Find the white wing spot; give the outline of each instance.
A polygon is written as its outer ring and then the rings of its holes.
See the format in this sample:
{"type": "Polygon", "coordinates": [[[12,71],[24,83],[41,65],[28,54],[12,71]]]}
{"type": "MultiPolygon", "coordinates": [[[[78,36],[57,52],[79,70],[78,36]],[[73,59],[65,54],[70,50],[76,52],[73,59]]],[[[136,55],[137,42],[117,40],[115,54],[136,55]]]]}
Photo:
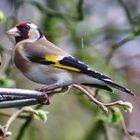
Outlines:
{"type": "Polygon", "coordinates": [[[99,74],[103,76],[103,74],[98,72],[99,74]]]}
{"type": "Polygon", "coordinates": [[[88,68],[86,69],[90,71],[91,69],[92,68],[88,68]]]}
{"type": "Polygon", "coordinates": [[[63,60],[65,57],[61,56],[58,56],[57,59],[59,61],[63,60]]]}
{"type": "Polygon", "coordinates": [[[78,63],[83,64],[84,64],[84,62],[78,61],[78,63]]]}
{"type": "Polygon", "coordinates": [[[114,82],[110,79],[105,79],[103,80],[110,82],[114,82]]]}

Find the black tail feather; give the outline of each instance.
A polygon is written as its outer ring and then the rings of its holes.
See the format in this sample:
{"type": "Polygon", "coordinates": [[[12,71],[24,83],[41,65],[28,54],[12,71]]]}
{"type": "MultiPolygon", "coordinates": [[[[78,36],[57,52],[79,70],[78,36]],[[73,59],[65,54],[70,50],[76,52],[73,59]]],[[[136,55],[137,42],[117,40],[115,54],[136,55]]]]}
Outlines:
{"type": "Polygon", "coordinates": [[[126,88],[118,84],[113,81],[112,80],[111,78],[96,71],[92,69],[87,69],[86,71],[86,75],[87,74],[93,77],[93,78],[97,78],[97,79],[102,81],[108,86],[106,87],[110,86],[114,88],[118,89],[122,91],[132,95],[135,96],[135,94],[133,92],[126,88]]]}
{"type": "Polygon", "coordinates": [[[110,92],[113,92],[113,90],[109,87],[107,85],[103,85],[95,84],[83,83],[82,85],[88,86],[101,89],[106,90],[110,92]]]}
{"type": "Polygon", "coordinates": [[[133,92],[126,88],[114,82],[110,79],[102,79],[102,81],[103,81],[108,85],[112,87],[120,90],[129,94],[133,95],[134,97],[135,94],[133,92]]]}

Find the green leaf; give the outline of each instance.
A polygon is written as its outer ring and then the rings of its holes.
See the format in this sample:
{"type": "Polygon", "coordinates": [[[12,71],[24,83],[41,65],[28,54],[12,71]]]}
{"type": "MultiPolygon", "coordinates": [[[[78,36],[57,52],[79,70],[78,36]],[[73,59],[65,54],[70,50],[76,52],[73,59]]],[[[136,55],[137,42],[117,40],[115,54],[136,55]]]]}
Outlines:
{"type": "Polygon", "coordinates": [[[115,107],[113,108],[112,108],[111,112],[112,110],[112,119],[111,117],[112,122],[116,122],[114,123],[121,121],[122,119],[122,115],[119,108],[115,107]]]}
{"type": "Polygon", "coordinates": [[[47,120],[47,116],[48,112],[41,110],[34,110],[34,116],[37,120],[41,120],[45,123],[47,120]]]}

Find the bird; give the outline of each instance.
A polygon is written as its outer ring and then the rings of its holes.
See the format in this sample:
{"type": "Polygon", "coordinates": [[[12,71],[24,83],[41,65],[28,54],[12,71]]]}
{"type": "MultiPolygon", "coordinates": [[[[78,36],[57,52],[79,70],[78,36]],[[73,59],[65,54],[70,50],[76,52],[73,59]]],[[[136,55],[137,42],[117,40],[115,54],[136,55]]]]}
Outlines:
{"type": "Polygon", "coordinates": [[[33,23],[26,22],[24,23],[15,24],[17,25],[8,31],[7,32],[7,33],[15,38],[15,45],[14,49],[13,60],[17,68],[29,79],[37,83],[43,84],[47,86],[48,86],[48,90],[57,89],[57,88],[66,89],[70,86],[76,84],[81,85],[103,89],[109,91],[113,91],[112,87],[113,88],[114,88],[129,94],[134,95],[134,93],[127,88],[115,82],[109,77],[101,73],[90,67],[82,61],[78,60],[68,53],[60,48],[56,45],[51,42],[46,38],[38,27],[38,26],[33,23]]]}

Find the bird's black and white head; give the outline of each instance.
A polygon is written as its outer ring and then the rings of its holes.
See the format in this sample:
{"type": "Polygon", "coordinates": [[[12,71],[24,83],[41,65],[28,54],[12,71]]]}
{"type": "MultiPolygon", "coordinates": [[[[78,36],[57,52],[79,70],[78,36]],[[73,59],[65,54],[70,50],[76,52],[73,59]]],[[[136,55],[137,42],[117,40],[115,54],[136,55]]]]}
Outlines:
{"type": "Polygon", "coordinates": [[[19,41],[29,42],[33,42],[41,38],[42,36],[43,38],[43,35],[39,29],[35,24],[31,23],[19,23],[21,24],[17,24],[14,28],[10,29],[7,33],[10,35],[13,35],[15,37],[16,43],[21,42],[19,41]]]}

